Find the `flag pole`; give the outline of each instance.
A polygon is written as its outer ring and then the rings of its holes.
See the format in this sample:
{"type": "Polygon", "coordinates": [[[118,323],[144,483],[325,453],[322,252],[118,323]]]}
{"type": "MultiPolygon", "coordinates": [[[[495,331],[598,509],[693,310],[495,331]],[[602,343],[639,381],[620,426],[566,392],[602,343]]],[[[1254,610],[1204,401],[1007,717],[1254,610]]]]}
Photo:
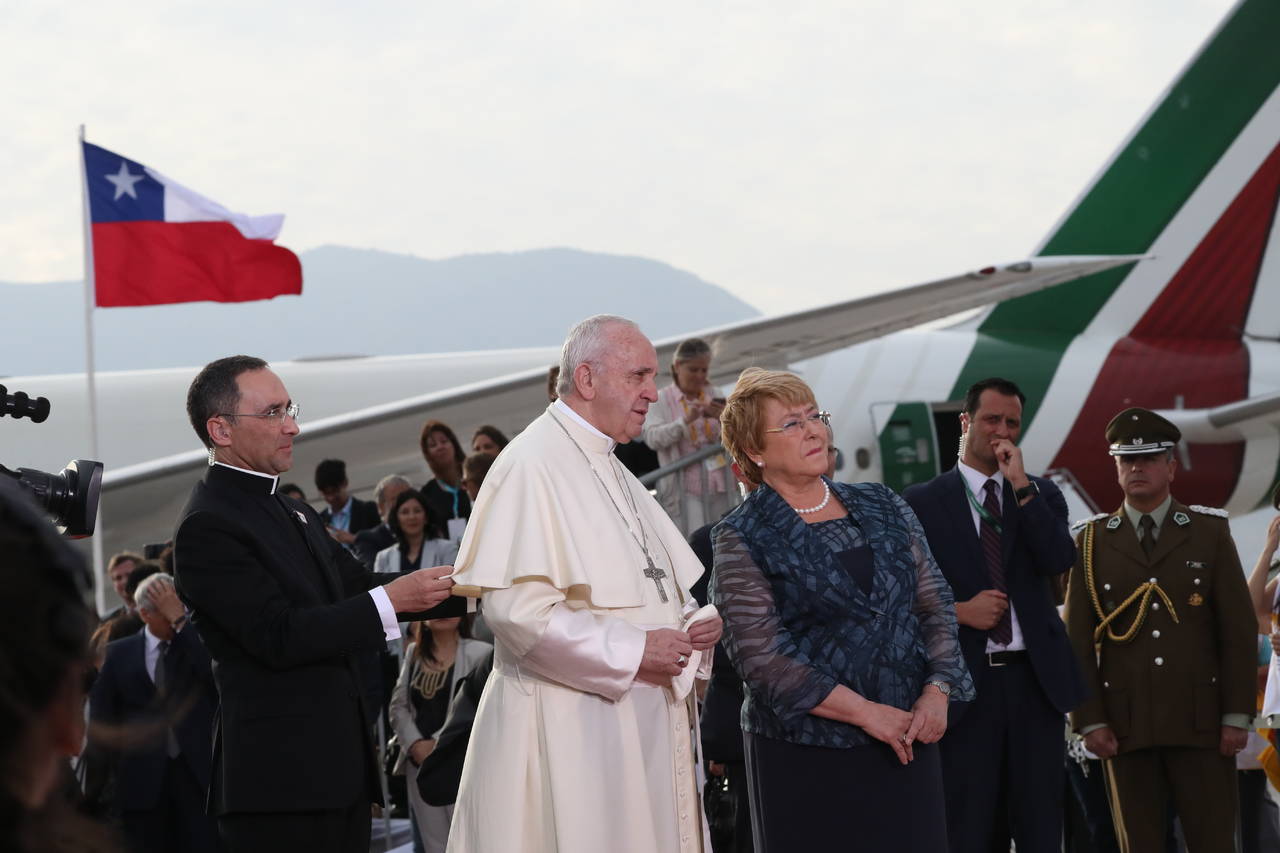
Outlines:
{"type": "MultiPolygon", "coordinates": [[[[100,460],[98,436],[98,419],[95,370],[93,312],[95,302],[95,285],[90,204],[89,199],[87,169],[84,155],[85,127],[83,123],[79,127],[79,143],[76,151],[81,164],[82,182],[82,214],[84,257],[85,345],[89,438],[89,453],[91,459],[100,460]]],[[[102,512],[99,504],[94,535],[91,539],[93,558],[93,579],[95,607],[99,614],[105,612],[105,583],[102,512]]]]}

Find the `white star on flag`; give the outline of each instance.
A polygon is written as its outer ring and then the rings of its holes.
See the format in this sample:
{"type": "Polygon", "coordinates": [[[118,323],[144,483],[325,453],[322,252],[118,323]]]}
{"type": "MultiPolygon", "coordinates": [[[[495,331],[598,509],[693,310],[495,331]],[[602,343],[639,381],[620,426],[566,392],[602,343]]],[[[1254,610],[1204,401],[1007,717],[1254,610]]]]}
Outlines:
{"type": "Polygon", "coordinates": [[[110,174],[103,176],[116,187],[113,201],[120,199],[122,195],[128,195],[136,201],[138,197],[134,185],[145,178],[143,174],[134,175],[129,172],[126,163],[122,159],[119,172],[115,174],[110,174]]]}

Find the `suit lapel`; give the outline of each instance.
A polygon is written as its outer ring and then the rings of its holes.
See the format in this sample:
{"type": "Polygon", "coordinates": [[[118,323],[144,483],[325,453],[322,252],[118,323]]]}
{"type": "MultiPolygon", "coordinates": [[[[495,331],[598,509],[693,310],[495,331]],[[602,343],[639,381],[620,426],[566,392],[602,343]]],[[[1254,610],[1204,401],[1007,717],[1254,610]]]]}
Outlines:
{"type": "Polygon", "coordinates": [[[987,587],[988,572],[979,537],[972,520],[972,510],[967,494],[963,476],[958,467],[954,467],[950,473],[940,481],[943,491],[942,498],[943,514],[953,524],[956,540],[963,543],[968,555],[967,564],[973,566],[981,587],[987,587]]]}
{"type": "MultiPolygon", "coordinates": [[[[1002,553],[1002,563],[1006,570],[1010,567],[1014,544],[1018,529],[1018,511],[1017,502],[1012,485],[1004,478],[1001,503],[1002,509],[1002,531],[1001,535],[1002,553]]],[[[1011,580],[1010,574],[1007,570],[1005,576],[1007,585],[1011,580]]]]}
{"type": "Polygon", "coordinates": [[[332,601],[341,600],[340,586],[335,568],[314,538],[317,532],[311,529],[315,526],[306,522],[300,513],[290,507],[277,495],[273,495],[271,500],[288,518],[288,522],[301,536],[312,558],[313,562],[332,601]]]}

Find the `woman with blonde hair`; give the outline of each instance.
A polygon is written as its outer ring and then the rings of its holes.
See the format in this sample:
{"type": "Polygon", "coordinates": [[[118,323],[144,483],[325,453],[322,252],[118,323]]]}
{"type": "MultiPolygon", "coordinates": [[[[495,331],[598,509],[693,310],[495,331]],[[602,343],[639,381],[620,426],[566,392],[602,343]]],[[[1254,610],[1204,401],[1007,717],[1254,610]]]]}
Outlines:
{"type": "MultiPolygon", "coordinates": [[[[675,351],[671,368],[673,383],[659,391],[657,402],[650,406],[642,433],[642,440],[657,453],[660,465],[664,466],[720,441],[720,415],[725,402],[722,392],[709,383],[708,377],[712,356],[711,347],[703,339],[691,338],[681,342],[675,351]]],[[[682,472],[664,477],[658,484],[658,499],[669,516],[686,535],[708,523],[718,520],[728,509],[726,458],[718,454],[684,468],[682,472]]]]}
{"type": "Polygon", "coordinates": [[[742,715],[754,839],[759,853],[808,849],[935,851],[947,848],[940,756],[936,744],[946,730],[949,701],[972,699],[975,690],[960,650],[952,593],[930,552],[922,528],[908,504],[882,484],[837,484],[826,478],[829,416],[818,409],[812,390],[793,374],[752,369],[743,372],[721,416],[723,441],[746,478],[759,486],[713,530],[715,560],[710,595],[725,620],[725,647],[746,688],[742,715]]]}

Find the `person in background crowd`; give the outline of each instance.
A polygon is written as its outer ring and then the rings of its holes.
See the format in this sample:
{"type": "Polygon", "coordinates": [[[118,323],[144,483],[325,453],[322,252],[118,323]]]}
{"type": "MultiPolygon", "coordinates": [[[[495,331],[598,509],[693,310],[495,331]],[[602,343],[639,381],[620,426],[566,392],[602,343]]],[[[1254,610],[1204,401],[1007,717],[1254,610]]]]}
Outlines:
{"type": "Polygon", "coordinates": [[[860,849],[937,852],[946,848],[947,832],[941,764],[936,743],[948,729],[948,702],[972,700],[975,691],[959,643],[952,593],[932,556],[920,525],[907,502],[879,483],[834,484],[825,478],[828,416],[817,407],[811,388],[793,374],[751,368],[743,371],[720,419],[725,444],[745,477],[760,485],[713,530],[715,560],[710,597],[723,614],[727,652],[747,688],[742,714],[755,850],[759,852],[860,849]]]}
{"type": "Polygon", "coordinates": [[[1177,426],[1150,410],[1131,408],[1118,413],[1104,429],[1125,501],[1113,513],[1096,516],[1080,525],[1065,614],[1068,634],[1089,688],[1085,702],[1072,713],[1072,727],[1082,735],[1088,750],[1104,760],[1118,839],[1126,853],[1158,853],[1165,845],[1169,805],[1175,806],[1189,851],[1230,851],[1234,847],[1238,808],[1235,757],[1244,749],[1255,708],[1257,621],[1224,510],[1180,504],[1170,494],[1177,467],[1174,451],[1182,435],[1177,426]]]}
{"type": "Polygon", "coordinates": [[[463,476],[462,483],[470,500],[474,504],[484,480],[496,457],[486,452],[477,452],[467,457],[463,465],[463,476]]]}
{"type": "MultiPolygon", "coordinates": [[[[126,613],[112,620],[109,624],[108,637],[109,641],[114,641],[135,634],[143,628],[144,623],[136,610],[126,613]]],[[[125,591],[131,600],[136,590],[145,579],[153,575],[163,573],[163,568],[157,561],[145,560],[136,564],[125,582],[125,591]]]]}
{"type": "MultiPolygon", "coordinates": [[[[709,777],[704,798],[714,853],[753,853],[753,845],[741,717],[744,688],[722,640],[715,648],[712,672],[705,692],[700,721],[701,740],[709,777]],[[715,813],[717,802],[726,803],[733,819],[729,820],[715,813]]],[[[708,602],[708,586],[714,563],[712,530],[718,521],[699,528],[689,536],[689,545],[707,572],[690,590],[700,605],[708,602]]],[[[735,477],[748,493],[757,486],[742,476],[740,468],[735,461],[730,467],[735,477]]]]}
{"type": "MultiPolygon", "coordinates": [[[[712,349],[704,340],[690,337],[677,346],[671,367],[673,383],[659,391],[657,402],[649,408],[642,435],[644,442],[657,453],[659,465],[667,465],[693,453],[704,446],[718,444],[720,440],[720,415],[724,406],[723,394],[708,382],[712,349]]],[[[706,523],[720,518],[729,509],[725,455],[716,455],[688,467],[678,474],[664,477],[658,482],[658,496],[663,508],[686,535],[706,523]]]]}
{"type": "Polygon", "coordinates": [[[495,427],[490,425],[482,425],[476,429],[472,439],[472,452],[487,454],[495,457],[509,443],[509,439],[499,430],[495,427]]]}
{"type": "Polygon", "coordinates": [[[392,695],[390,710],[391,723],[402,751],[396,772],[405,774],[416,836],[414,849],[432,853],[445,853],[453,806],[432,806],[423,801],[416,778],[419,767],[435,748],[437,736],[447,722],[452,697],[459,682],[492,653],[493,645],[469,638],[468,617],[419,621],[410,628],[411,642],[406,650],[405,659],[392,695]]]}
{"type": "Polygon", "coordinates": [[[292,498],[302,503],[307,503],[307,499],[303,490],[298,484],[290,482],[281,485],[277,492],[292,498]]]}
{"type": "Polygon", "coordinates": [[[558,398],[557,386],[560,368],[558,364],[552,366],[548,369],[547,378],[547,392],[549,402],[554,403],[558,398]]]}
{"type": "Polygon", "coordinates": [[[395,543],[395,537],[388,523],[395,501],[402,492],[412,487],[408,479],[400,475],[393,474],[382,478],[375,488],[373,498],[381,521],[377,526],[359,531],[356,535],[352,548],[353,554],[372,571],[377,553],[395,543]]]}
{"type": "Polygon", "coordinates": [[[412,489],[405,489],[397,495],[388,518],[388,524],[395,538],[395,544],[379,552],[375,560],[375,572],[401,572],[412,571],[421,566],[449,565],[456,555],[458,546],[456,541],[433,537],[429,534],[439,529],[422,494],[412,489]]]}
{"type": "MultiPolygon", "coordinates": [[[[458,551],[458,541],[435,537],[431,535],[438,529],[422,495],[414,489],[407,489],[398,494],[387,522],[397,542],[377,554],[373,570],[378,573],[395,572],[410,572],[422,566],[451,565],[458,551]]],[[[388,649],[399,663],[408,638],[403,630],[409,626],[402,624],[403,641],[390,642],[388,649]]]]}
{"type": "Polygon", "coordinates": [[[135,609],[133,599],[127,594],[126,585],[129,575],[137,565],[143,562],[143,556],[130,552],[121,552],[112,556],[108,563],[107,574],[117,595],[123,603],[102,617],[102,622],[110,621],[135,609]]]}
{"type": "MultiPolygon", "coordinates": [[[[1245,748],[1237,757],[1238,780],[1240,793],[1242,853],[1261,853],[1280,850],[1280,819],[1275,801],[1268,789],[1269,781],[1259,757],[1268,747],[1268,740],[1252,729],[1245,748]]],[[[1247,582],[1258,621],[1259,643],[1258,679],[1260,696],[1264,696],[1270,669],[1271,645],[1280,641],[1280,635],[1277,631],[1277,586],[1276,573],[1280,566],[1276,556],[1280,545],[1280,514],[1269,523],[1263,549],[1247,582]],[[1267,633],[1271,635],[1271,644],[1265,642],[1267,633]]],[[[1272,495],[1273,507],[1280,511],[1280,483],[1272,495]]],[[[1272,761],[1280,766],[1280,760],[1275,759],[1275,749],[1271,746],[1272,761]]],[[[1272,712],[1270,708],[1264,709],[1260,699],[1259,712],[1272,712]]]]}
{"type": "Polygon", "coordinates": [[[83,739],[86,677],[91,671],[88,644],[97,616],[83,603],[91,594],[91,578],[79,555],[61,539],[27,493],[7,478],[0,479],[0,582],[5,590],[0,627],[0,776],[0,850],[22,853],[105,853],[116,848],[103,828],[77,813],[60,790],[68,775],[67,757],[79,753],[83,739]]]}
{"type": "Polygon", "coordinates": [[[211,771],[213,720],[218,700],[209,658],[176,593],[172,577],[159,572],[142,580],[134,594],[145,629],[107,645],[105,661],[90,695],[91,740],[100,741],[103,753],[109,757],[114,777],[114,803],[131,848],[138,853],[164,853],[172,850],[213,852],[217,847],[215,822],[204,813],[211,771]]]}
{"type": "Polygon", "coordinates": [[[1027,473],[1019,446],[1024,396],[1015,383],[996,377],[974,383],[967,391],[960,419],[963,446],[955,468],[924,483],[908,486],[903,494],[925,530],[930,549],[955,595],[960,642],[977,691],[976,700],[958,710],[941,745],[949,840],[951,853],[984,853],[1016,843],[1019,853],[1058,853],[1062,845],[1065,785],[1064,716],[1083,699],[1083,681],[1055,603],[1051,580],[1067,573],[1075,556],[1065,499],[1052,481],[1027,473]]]}
{"type": "Polygon", "coordinates": [[[382,522],[375,503],[360,500],[349,495],[349,484],[344,460],[326,459],[318,464],[315,473],[316,485],[327,505],[320,515],[331,536],[344,546],[351,547],[358,532],[375,527],[382,522]]]}
{"type": "Polygon", "coordinates": [[[438,525],[433,532],[437,536],[459,540],[471,511],[471,503],[461,486],[462,464],[466,456],[452,429],[438,420],[428,420],[421,429],[420,449],[433,476],[421,489],[421,498],[429,510],[433,524],[438,525]]]}

